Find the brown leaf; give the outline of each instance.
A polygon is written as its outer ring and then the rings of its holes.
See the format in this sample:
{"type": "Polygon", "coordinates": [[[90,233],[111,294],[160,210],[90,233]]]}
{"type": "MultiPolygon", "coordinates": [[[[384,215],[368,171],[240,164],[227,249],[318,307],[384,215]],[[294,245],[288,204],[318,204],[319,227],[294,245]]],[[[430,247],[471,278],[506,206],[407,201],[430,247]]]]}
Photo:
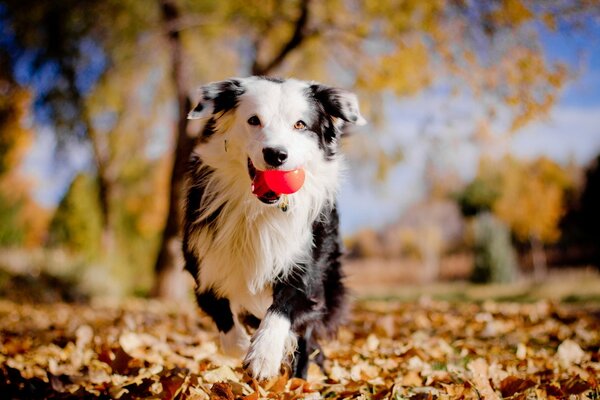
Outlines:
{"type": "Polygon", "coordinates": [[[124,374],[128,370],[130,361],[134,359],[128,354],[119,346],[115,353],[111,352],[106,355],[109,361],[108,363],[111,367],[113,371],[120,374],[124,374]]]}
{"type": "Polygon", "coordinates": [[[210,400],[235,400],[235,397],[232,391],[231,387],[228,383],[218,382],[219,383],[214,383],[211,389],[210,400]]]}
{"type": "Polygon", "coordinates": [[[422,386],[423,383],[421,378],[418,372],[414,371],[410,371],[402,377],[402,382],[403,386],[408,386],[417,387],[422,386]]]}
{"type": "Polygon", "coordinates": [[[183,384],[186,379],[178,374],[174,375],[161,377],[160,383],[162,384],[163,394],[163,398],[169,399],[173,399],[179,391],[183,384]]]}
{"type": "Polygon", "coordinates": [[[309,392],[310,390],[310,386],[309,382],[299,378],[291,378],[289,382],[289,389],[290,391],[294,391],[299,388],[302,388],[302,392],[309,392]]]}
{"type": "Polygon", "coordinates": [[[554,383],[545,386],[546,393],[550,396],[556,397],[557,398],[561,398],[565,397],[565,393],[563,392],[561,388],[554,383]]]}
{"type": "Polygon", "coordinates": [[[575,395],[580,394],[592,388],[591,384],[583,380],[577,376],[572,376],[571,378],[564,380],[560,381],[561,388],[564,393],[568,395],[575,395]]]}
{"type": "Polygon", "coordinates": [[[288,380],[286,375],[282,375],[274,378],[270,380],[264,385],[264,389],[271,392],[278,393],[284,391],[288,380]]]}
{"type": "Polygon", "coordinates": [[[259,395],[258,392],[253,392],[253,393],[248,395],[244,397],[243,396],[243,400],[257,400],[259,399],[259,395]]]}
{"type": "Polygon", "coordinates": [[[517,393],[524,391],[536,385],[532,380],[526,379],[522,379],[515,376],[509,376],[501,381],[500,386],[500,390],[503,397],[508,397],[512,396],[517,393]]]}

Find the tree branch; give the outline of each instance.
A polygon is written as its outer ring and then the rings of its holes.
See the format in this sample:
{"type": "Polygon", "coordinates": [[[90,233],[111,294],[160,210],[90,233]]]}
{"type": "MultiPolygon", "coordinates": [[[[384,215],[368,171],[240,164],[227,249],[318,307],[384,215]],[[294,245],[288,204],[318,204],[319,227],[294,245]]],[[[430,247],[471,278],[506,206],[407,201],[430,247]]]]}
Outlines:
{"type": "Polygon", "coordinates": [[[264,63],[260,63],[258,59],[258,50],[252,65],[252,75],[267,75],[279,66],[293,50],[300,46],[309,35],[310,33],[307,28],[309,17],[309,5],[311,0],[302,0],[300,7],[300,14],[295,23],[294,31],[289,40],[269,62],[264,63]]]}

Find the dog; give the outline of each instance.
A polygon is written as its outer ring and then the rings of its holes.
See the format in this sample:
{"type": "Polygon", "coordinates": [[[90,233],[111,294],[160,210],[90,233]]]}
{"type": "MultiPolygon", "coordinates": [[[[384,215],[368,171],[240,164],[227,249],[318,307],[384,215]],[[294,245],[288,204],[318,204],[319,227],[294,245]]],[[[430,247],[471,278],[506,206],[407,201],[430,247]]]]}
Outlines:
{"type": "Polygon", "coordinates": [[[333,334],[343,319],[347,292],[344,286],[340,262],[342,251],[339,234],[336,195],[343,159],[340,153],[340,139],[350,124],[361,125],[367,123],[360,113],[356,95],[348,91],[306,81],[265,77],[232,78],[206,85],[200,89],[201,100],[187,117],[202,122],[189,163],[183,219],[183,252],[186,268],[196,280],[196,296],[199,307],[213,319],[219,332],[223,353],[244,358],[243,366],[254,379],[262,380],[279,375],[283,362],[287,362],[294,376],[306,378],[310,354],[318,354],[315,360],[322,366],[322,353],[317,340],[333,334]],[[273,170],[290,171],[301,167],[305,175],[304,185],[295,193],[287,195],[270,191],[253,193],[252,186],[259,171],[273,170]]]}

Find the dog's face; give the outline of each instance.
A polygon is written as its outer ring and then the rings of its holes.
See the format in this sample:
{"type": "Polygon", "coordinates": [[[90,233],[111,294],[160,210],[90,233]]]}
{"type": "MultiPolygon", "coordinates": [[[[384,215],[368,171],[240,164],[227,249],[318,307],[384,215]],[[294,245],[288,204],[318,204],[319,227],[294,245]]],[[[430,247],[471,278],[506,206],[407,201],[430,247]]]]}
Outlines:
{"type": "Polygon", "coordinates": [[[356,96],[349,92],[314,83],[291,79],[285,80],[252,77],[212,83],[202,88],[202,99],[196,107],[189,115],[189,119],[210,118],[203,132],[201,140],[214,140],[215,134],[224,136],[216,140],[227,141],[227,147],[248,157],[254,166],[260,170],[273,169],[289,170],[305,166],[316,159],[330,159],[337,153],[340,136],[346,123],[361,125],[366,122],[360,114],[356,96]]]}

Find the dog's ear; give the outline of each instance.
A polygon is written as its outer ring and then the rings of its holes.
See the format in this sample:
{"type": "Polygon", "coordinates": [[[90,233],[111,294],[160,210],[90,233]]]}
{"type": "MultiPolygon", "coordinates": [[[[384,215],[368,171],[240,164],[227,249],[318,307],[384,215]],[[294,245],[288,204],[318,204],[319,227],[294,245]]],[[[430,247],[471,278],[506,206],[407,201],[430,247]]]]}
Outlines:
{"type": "Polygon", "coordinates": [[[324,111],[333,117],[338,118],[346,122],[361,126],[366,124],[367,122],[364,117],[360,114],[358,101],[357,97],[354,93],[341,89],[330,87],[320,84],[312,84],[310,88],[315,100],[322,104],[324,111]]]}
{"type": "Polygon", "coordinates": [[[214,114],[223,113],[235,108],[238,102],[238,97],[243,94],[245,90],[240,79],[231,79],[223,81],[215,82],[206,85],[200,88],[201,99],[194,109],[188,113],[188,119],[198,119],[205,118],[214,114]]]}

